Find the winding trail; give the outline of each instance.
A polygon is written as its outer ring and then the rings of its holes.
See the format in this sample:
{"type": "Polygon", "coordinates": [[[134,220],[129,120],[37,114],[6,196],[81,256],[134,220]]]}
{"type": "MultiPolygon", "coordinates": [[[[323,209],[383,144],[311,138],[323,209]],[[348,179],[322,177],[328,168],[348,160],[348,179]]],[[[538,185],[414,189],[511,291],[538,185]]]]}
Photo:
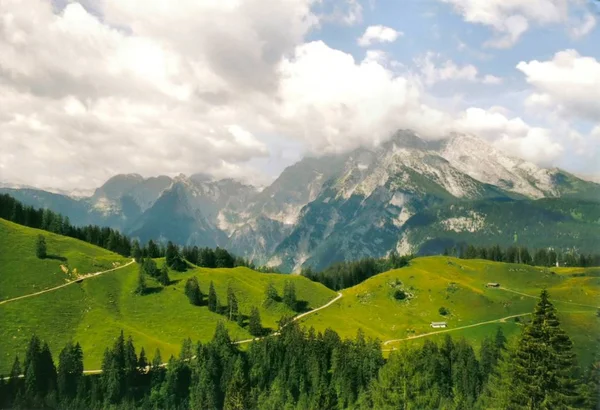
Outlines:
{"type": "MultiPolygon", "coordinates": [[[[552,301],[567,304],[578,306],[593,308],[600,308],[600,306],[596,306],[566,301],[558,299],[552,299],[552,301]]],[[[540,299],[538,298],[540,297],[527,294],[510,289],[503,287],[499,287],[498,289],[517,294],[523,296],[536,299],[540,299]]]]}
{"type": "Polygon", "coordinates": [[[58,286],[34,293],[13,298],[2,301],[0,301],[0,305],[19,300],[36,296],[57,290],[76,283],[81,282],[84,280],[124,268],[131,265],[131,264],[135,263],[135,259],[132,259],[129,263],[104,271],[83,275],[77,279],[58,286]]]}
{"type": "MultiPolygon", "coordinates": [[[[322,306],[296,316],[290,321],[292,322],[296,321],[304,317],[326,308],[328,307],[343,297],[343,294],[340,292],[338,292],[337,297],[333,299],[326,304],[322,306]]],[[[269,335],[261,337],[242,340],[240,341],[232,342],[235,344],[243,344],[261,340],[267,337],[277,336],[280,335],[280,332],[276,332],[269,335]]]]}
{"type": "MultiPolygon", "coordinates": [[[[387,345],[393,343],[425,337],[437,334],[445,333],[468,328],[476,327],[489,324],[496,323],[502,323],[512,318],[530,315],[533,313],[529,312],[527,313],[517,314],[497,319],[486,321],[464,326],[426,333],[423,334],[410,336],[405,338],[388,340],[383,343],[383,345],[387,345]]],[[[385,351],[394,350],[392,349],[384,350],[385,351]]]]}

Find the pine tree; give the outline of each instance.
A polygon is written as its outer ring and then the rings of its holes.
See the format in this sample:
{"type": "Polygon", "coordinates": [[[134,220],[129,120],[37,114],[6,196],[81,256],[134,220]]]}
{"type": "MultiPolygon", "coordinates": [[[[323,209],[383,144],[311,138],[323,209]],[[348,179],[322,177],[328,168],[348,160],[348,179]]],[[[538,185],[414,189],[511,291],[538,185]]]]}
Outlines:
{"type": "Polygon", "coordinates": [[[47,257],[47,247],[45,237],[42,235],[38,235],[36,242],[36,255],[39,259],[43,259],[47,257]]]}
{"type": "Polygon", "coordinates": [[[137,285],[135,291],[135,293],[139,295],[143,295],[146,293],[147,289],[147,285],[145,275],[145,271],[142,264],[139,270],[138,274],[137,285]]]}
{"type": "Polygon", "coordinates": [[[257,307],[252,307],[251,312],[249,317],[248,328],[251,335],[257,337],[262,335],[263,331],[262,323],[261,322],[260,313],[257,307]]]}
{"type": "Polygon", "coordinates": [[[232,321],[238,314],[238,305],[237,298],[231,285],[231,283],[228,284],[227,295],[227,299],[229,316],[229,320],[232,321]]]}
{"type": "Polygon", "coordinates": [[[161,267],[161,269],[158,278],[159,283],[160,283],[164,286],[168,286],[170,283],[170,279],[168,273],[168,267],[166,263],[161,267]]]}
{"type": "Polygon", "coordinates": [[[187,279],[185,286],[185,293],[189,300],[192,305],[199,306],[202,304],[202,300],[203,296],[200,290],[199,284],[197,278],[198,277],[193,276],[187,279]]]}
{"type": "Polygon", "coordinates": [[[210,283],[208,297],[207,302],[209,311],[214,312],[216,312],[218,308],[218,300],[216,292],[212,280],[210,283]]]}
{"type": "Polygon", "coordinates": [[[238,356],[235,362],[232,376],[229,380],[226,390],[224,406],[224,409],[229,410],[243,410],[248,408],[247,397],[247,392],[246,377],[244,373],[244,368],[242,358],[242,356],[238,356]]]}
{"type": "Polygon", "coordinates": [[[148,365],[149,365],[146,355],[144,347],[142,347],[140,351],[140,352],[137,365],[139,372],[144,373],[146,373],[148,365]]]}
{"type": "Polygon", "coordinates": [[[297,302],[295,286],[293,282],[289,280],[286,280],[284,286],[283,301],[291,310],[295,311],[297,308],[297,302]]]}
{"type": "Polygon", "coordinates": [[[549,300],[548,291],[542,290],[540,300],[535,308],[532,321],[524,330],[518,345],[513,362],[514,368],[514,374],[512,387],[514,403],[533,409],[542,408],[561,408],[570,406],[575,400],[577,385],[575,377],[575,356],[572,350],[572,343],[569,337],[560,326],[555,309],[549,300]]]}
{"type": "Polygon", "coordinates": [[[264,292],[264,303],[263,301],[264,306],[268,307],[269,306],[273,303],[279,300],[279,297],[276,289],[273,283],[270,281],[267,285],[264,292]]]}
{"type": "Polygon", "coordinates": [[[138,240],[134,240],[132,244],[131,256],[134,258],[137,263],[139,263],[143,257],[141,248],[139,243],[138,240]]]}
{"type": "Polygon", "coordinates": [[[57,379],[58,383],[58,389],[60,396],[70,399],[74,399],[77,393],[77,391],[83,377],[83,354],[79,344],[73,345],[70,341],[60,353],[57,379]]]}

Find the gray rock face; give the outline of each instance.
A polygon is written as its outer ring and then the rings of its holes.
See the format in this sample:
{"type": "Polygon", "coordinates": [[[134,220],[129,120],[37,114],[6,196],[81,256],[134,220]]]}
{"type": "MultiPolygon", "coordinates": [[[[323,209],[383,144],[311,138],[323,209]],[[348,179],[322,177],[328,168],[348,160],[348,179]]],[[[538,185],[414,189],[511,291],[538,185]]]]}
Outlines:
{"type": "MultiPolygon", "coordinates": [[[[596,207],[600,201],[600,185],[580,179],[559,169],[546,169],[501,153],[483,140],[467,135],[453,135],[441,141],[425,141],[412,132],[404,130],[396,133],[389,141],[374,149],[360,149],[340,155],[304,159],[289,167],[269,186],[261,190],[230,179],[214,181],[205,175],[144,178],[137,174],[117,175],[98,188],[90,198],[76,198],[33,189],[0,188],[27,204],[51,209],[69,216],[73,223],[109,225],[145,242],[150,239],[171,240],[181,244],[225,247],[238,255],[253,259],[256,263],[277,266],[288,271],[298,270],[305,265],[321,268],[337,261],[382,256],[393,250],[401,252],[440,251],[441,247],[476,238],[485,231],[503,243],[507,241],[501,234],[494,236],[486,212],[495,211],[494,226],[503,225],[502,219],[510,218],[510,205],[496,206],[521,201],[523,206],[536,208],[536,199],[549,198],[567,201],[576,208],[579,200],[592,201],[596,207]]],[[[553,246],[570,246],[568,241],[553,246]]]]}

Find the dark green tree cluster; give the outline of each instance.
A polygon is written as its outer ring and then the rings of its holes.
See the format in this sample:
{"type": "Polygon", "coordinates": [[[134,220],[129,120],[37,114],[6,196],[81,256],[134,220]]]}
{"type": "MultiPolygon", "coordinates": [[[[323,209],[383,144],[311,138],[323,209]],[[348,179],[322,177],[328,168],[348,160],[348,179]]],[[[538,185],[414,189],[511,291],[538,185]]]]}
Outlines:
{"type": "Polygon", "coordinates": [[[336,263],[319,272],[315,272],[312,268],[308,267],[302,269],[301,274],[310,279],[321,283],[333,290],[339,290],[351,287],[362,282],[370,277],[389,270],[401,268],[407,265],[414,255],[409,255],[399,256],[396,252],[392,252],[388,257],[376,259],[374,258],[367,258],[356,261],[336,263]]]}
{"type": "Polygon", "coordinates": [[[129,238],[110,228],[93,225],[89,225],[84,227],[78,227],[71,225],[69,218],[46,209],[37,209],[30,206],[26,206],[10,196],[6,194],[0,194],[0,218],[8,220],[26,226],[39,229],[58,234],[75,238],[101,247],[128,257],[131,253],[131,242],[129,238]]]}
{"type": "Polygon", "coordinates": [[[196,276],[192,276],[194,277],[188,278],[185,284],[185,293],[189,300],[191,304],[197,306],[201,306],[203,301],[203,295],[200,289],[199,283],[196,276]]]}
{"type": "Polygon", "coordinates": [[[266,307],[272,306],[275,303],[280,301],[280,298],[276,289],[273,283],[274,282],[269,281],[265,288],[263,305],[266,307]]]}
{"type": "MultiPolygon", "coordinates": [[[[61,351],[57,369],[47,345],[34,336],[29,342],[23,363],[16,357],[8,382],[0,377],[0,408],[101,409],[105,408],[156,409],[398,409],[597,409],[600,384],[600,361],[581,374],[577,373],[571,342],[561,327],[547,293],[543,291],[532,318],[514,345],[508,345],[499,327],[494,337],[483,339],[478,358],[472,345],[463,339],[455,341],[448,334],[440,344],[427,339],[422,346],[402,345],[384,361],[379,341],[367,338],[359,330],[355,339],[343,339],[329,328],[322,333],[303,329],[295,322],[286,321],[278,335],[257,340],[244,350],[233,343],[223,323],[219,322],[212,340],[205,344],[184,340],[179,357],[171,357],[165,365],[158,350],[149,364],[143,348],[137,356],[131,336],[126,340],[122,332],[105,352],[100,375],[83,376],[83,355],[79,345],[70,343],[61,351]]],[[[252,308],[249,326],[253,334],[258,335],[260,318],[257,308],[252,308]]]]}
{"type": "Polygon", "coordinates": [[[600,266],[600,254],[589,254],[587,255],[573,251],[557,251],[553,249],[537,249],[531,253],[527,247],[521,246],[512,246],[504,249],[497,245],[487,247],[483,246],[479,247],[471,245],[460,245],[460,246],[445,249],[444,255],[455,256],[464,259],[483,259],[500,262],[515,263],[550,267],[555,266],[558,261],[560,266],[585,267],[600,266]]]}
{"type": "Polygon", "coordinates": [[[203,248],[200,248],[196,246],[187,246],[183,248],[182,253],[184,258],[193,264],[201,267],[214,268],[232,268],[240,266],[247,267],[254,270],[266,273],[279,273],[277,269],[263,266],[257,266],[252,262],[244,258],[236,256],[224,249],[219,247],[212,249],[207,247],[203,248]]]}
{"type": "Polygon", "coordinates": [[[166,265],[171,269],[177,271],[182,272],[187,270],[187,264],[184,259],[178,247],[169,240],[166,250],[165,255],[166,265]]]}

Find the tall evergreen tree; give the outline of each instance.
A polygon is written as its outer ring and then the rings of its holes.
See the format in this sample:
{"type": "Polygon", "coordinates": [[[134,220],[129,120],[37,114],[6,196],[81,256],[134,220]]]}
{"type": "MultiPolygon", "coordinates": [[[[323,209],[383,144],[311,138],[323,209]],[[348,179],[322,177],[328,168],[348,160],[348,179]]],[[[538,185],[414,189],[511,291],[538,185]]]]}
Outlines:
{"type": "Polygon", "coordinates": [[[283,301],[291,310],[295,311],[297,308],[297,304],[296,291],[294,282],[290,280],[286,280],[284,284],[283,301]]]}
{"type": "Polygon", "coordinates": [[[158,278],[157,278],[159,282],[160,283],[164,286],[168,286],[170,283],[170,278],[168,272],[168,267],[166,263],[164,263],[160,270],[160,272],[158,278]]]}
{"type": "Polygon", "coordinates": [[[40,235],[37,236],[36,243],[36,254],[37,258],[42,259],[46,258],[47,256],[47,248],[46,241],[44,236],[40,234],[40,235]]]}
{"type": "Polygon", "coordinates": [[[234,291],[232,286],[230,282],[228,285],[227,294],[227,299],[228,307],[227,305],[228,313],[228,319],[231,321],[238,316],[238,305],[237,298],[234,291]]]}
{"type": "Polygon", "coordinates": [[[534,311],[532,321],[524,330],[515,353],[513,362],[514,370],[514,376],[512,380],[513,403],[532,409],[545,408],[567,408],[575,402],[577,385],[575,377],[575,356],[572,350],[572,343],[569,337],[560,326],[554,306],[549,300],[548,292],[543,290],[534,311]]]}
{"type": "Polygon", "coordinates": [[[207,301],[208,309],[212,312],[216,312],[218,308],[218,300],[215,288],[213,283],[211,280],[209,287],[209,289],[207,301]]]}
{"type": "Polygon", "coordinates": [[[252,307],[249,319],[248,325],[248,329],[251,335],[256,337],[258,336],[262,336],[263,332],[263,329],[260,316],[260,313],[257,307],[252,307]]]}
{"type": "Polygon", "coordinates": [[[143,295],[145,294],[147,290],[146,275],[143,265],[141,265],[138,272],[137,285],[135,291],[135,293],[139,295],[143,295]]]}
{"type": "Polygon", "coordinates": [[[263,304],[267,307],[279,300],[279,297],[276,289],[273,283],[270,280],[265,288],[264,295],[264,300],[263,304]]]}

